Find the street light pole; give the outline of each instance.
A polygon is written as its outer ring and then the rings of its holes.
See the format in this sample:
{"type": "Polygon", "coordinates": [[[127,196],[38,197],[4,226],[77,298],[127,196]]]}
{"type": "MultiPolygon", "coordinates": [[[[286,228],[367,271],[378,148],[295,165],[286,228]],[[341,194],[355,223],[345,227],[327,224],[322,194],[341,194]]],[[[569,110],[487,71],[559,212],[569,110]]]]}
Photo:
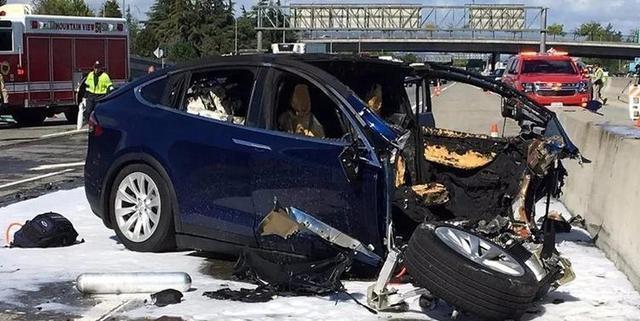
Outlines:
{"type": "Polygon", "coordinates": [[[237,17],[234,17],[235,27],[234,26],[235,32],[234,49],[235,55],[238,55],[238,21],[237,17]]]}
{"type": "Polygon", "coordinates": [[[542,8],[541,11],[540,15],[541,25],[541,29],[540,34],[541,32],[540,47],[540,53],[542,53],[546,52],[546,45],[547,25],[547,8],[542,8]]]}

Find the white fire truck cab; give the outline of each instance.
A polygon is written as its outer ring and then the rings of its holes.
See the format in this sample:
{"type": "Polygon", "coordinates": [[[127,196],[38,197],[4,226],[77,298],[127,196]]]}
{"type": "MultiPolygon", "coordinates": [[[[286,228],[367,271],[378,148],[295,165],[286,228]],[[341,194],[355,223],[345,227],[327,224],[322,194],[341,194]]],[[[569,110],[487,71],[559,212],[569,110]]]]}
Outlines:
{"type": "Polygon", "coordinates": [[[96,60],[100,61],[116,86],[125,83],[129,76],[129,51],[128,32],[125,19],[111,18],[32,15],[30,6],[19,4],[0,5],[0,71],[3,76],[8,94],[8,101],[0,106],[0,115],[9,114],[21,125],[36,125],[42,123],[46,117],[63,112],[69,122],[76,123],[78,99],[76,93],[83,79],[91,70],[96,60]]]}

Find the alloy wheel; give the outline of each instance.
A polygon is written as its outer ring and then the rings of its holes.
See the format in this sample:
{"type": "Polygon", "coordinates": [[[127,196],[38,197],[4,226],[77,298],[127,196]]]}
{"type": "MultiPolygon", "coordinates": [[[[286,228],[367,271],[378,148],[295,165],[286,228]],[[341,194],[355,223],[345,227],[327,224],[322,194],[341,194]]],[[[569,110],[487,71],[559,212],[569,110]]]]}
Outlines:
{"type": "Polygon", "coordinates": [[[525,271],[523,266],[502,248],[475,235],[458,229],[445,226],[436,227],[435,234],[442,242],[455,251],[468,259],[492,270],[512,276],[520,276],[524,275],[525,271]]]}
{"type": "Polygon", "coordinates": [[[150,238],[158,226],[161,213],[161,200],[159,191],[157,185],[149,175],[141,172],[133,172],[128,175],[120,182],[116,194],[114,207],[117,226],[122,234],[129,240],[133,242],[143,242],[150,238]]]}

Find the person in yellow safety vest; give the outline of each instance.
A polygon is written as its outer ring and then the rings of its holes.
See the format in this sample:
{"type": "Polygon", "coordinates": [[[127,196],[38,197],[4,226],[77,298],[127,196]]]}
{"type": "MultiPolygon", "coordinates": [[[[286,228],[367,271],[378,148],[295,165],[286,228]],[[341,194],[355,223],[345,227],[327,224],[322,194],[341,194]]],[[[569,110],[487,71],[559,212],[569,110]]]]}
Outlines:
{"type": "Polygon", "coordinates": [[[89,115],[91,115],[95,106],[96,101],[110,92],[113,88],[113,84],[108,74],[104,72],[101,62],[96,60],[93,67],[93,71],[88,74],[85,81],[86,91],[85,96],[86,100],[85,113],[84,118],[88,120],[89,115]]]}
{"type": "Polygon", "coordinates": [[[604,71],[602,67],[599,63],[595,63],[595,70],[593,78],[593,82],[594,88],[593,87],[594,95],[593,99],[596,100],[600,101],[604,106],[608,100],[602,96],[602,88],[604,87],[605,83],[604,71]]]}

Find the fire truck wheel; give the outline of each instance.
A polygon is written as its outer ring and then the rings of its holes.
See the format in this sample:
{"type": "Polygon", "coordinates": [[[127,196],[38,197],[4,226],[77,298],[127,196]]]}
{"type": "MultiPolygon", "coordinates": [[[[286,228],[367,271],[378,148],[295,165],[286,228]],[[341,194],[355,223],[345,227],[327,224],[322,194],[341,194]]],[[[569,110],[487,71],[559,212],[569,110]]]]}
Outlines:
{"type": "Polygon", "coordinates": [[[76,124],[78,115],[78,107],[73,107],[75,108],[71,108],[69,111],[65,111],[64,114],[69,124],[76,124]]]}
{"type": "Polygon", "coordinates": [[[26,126],[35,126],[40,125],[45,121],[46,115],[38,111],[26,111],[22,110],[24,111],[20,111],[12,113],[12,116],[19,126],[25,127],[26,126]]]}

